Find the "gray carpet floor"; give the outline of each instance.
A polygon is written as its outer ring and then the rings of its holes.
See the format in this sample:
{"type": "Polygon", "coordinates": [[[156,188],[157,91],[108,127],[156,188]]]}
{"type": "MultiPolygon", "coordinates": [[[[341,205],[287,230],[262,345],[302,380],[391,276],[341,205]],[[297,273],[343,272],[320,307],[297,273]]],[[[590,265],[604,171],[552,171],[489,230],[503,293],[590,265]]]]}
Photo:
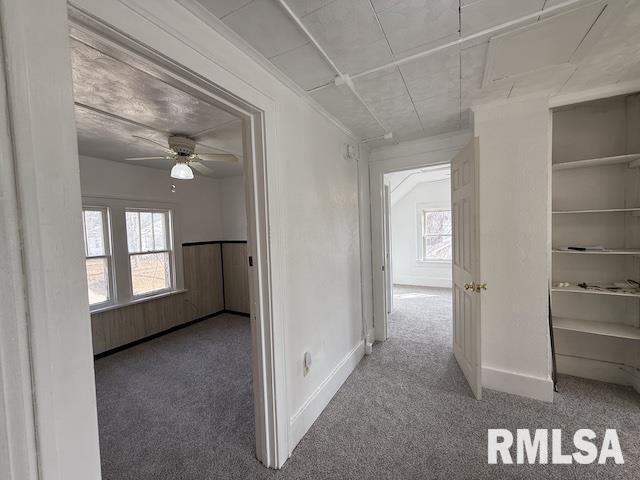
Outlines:
{"type": "MultiPolygon", "coordinates": [[[[483,401],[475,401],[451,353],[451,290],[410,287],[395,288],[396,309],[389,320],[390,339],[383,344],[375,344],[373,355],[365,357],[306,435],[281,471],[266,470],[254,458],[253,415],[250,366],[250,330],[247,318],[223,315],[96,361],[96,373],[103,480],[306,479],[640,479],[640,396],[629,388],[562,376],[555,403],[549,404],[484,389],[483,401]],[[577,428],[592,428],[601,436],[605,428],[618,429],[626,465],[587,465],[489,466],[486,462],[486,433],[488,428],[560,428],[571,436],[577,428]]],[[[566,445],[572,447],[569,436],[566,445]]]]}

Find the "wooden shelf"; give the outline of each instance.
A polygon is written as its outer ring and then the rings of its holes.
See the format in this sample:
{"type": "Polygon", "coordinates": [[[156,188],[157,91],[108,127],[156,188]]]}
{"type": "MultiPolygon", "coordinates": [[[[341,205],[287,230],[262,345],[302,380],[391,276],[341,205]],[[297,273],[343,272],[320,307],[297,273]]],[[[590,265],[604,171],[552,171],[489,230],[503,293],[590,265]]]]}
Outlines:
{"type": "Polygon", "coordinates": [[[552,214],[579,214],[602,213],[617,213],[636,212],[640,212],[640,208],[635,207],[633,208],[629,208],[607,209],[601,209],[579,210],[553,211],[552,214]]]}
{"type": "Polygon", "coordinates": [[[595,250],[591,250],[583,251],[575,250],[553,249],[552,252],[559,254],[576,254],[599,255],[621,255],[640,256],[640,249],[615,249],[595,250]]]}
{"type": "Polygon", "coordinates": [[[563,170],[579,168],[602,166],[629,163],[629,167],[635,168],[640,167],[640,163],[635,161],[640,160],[640,154],[630,154],[626,155],[614,156],[575,161],[552,164],[553,170],[563,170]]]}
{"type": "Polygon", "coordinates": [[[560,293],[570,293],[587,294],[604,295],[626,297],[633,297],[640,298],[640,293],[634,293],[613,291],[603,290],[590,289],[586,289],[573,285],[569,287],[554,287],[550,290],[553,292],[560,293]]]}
{"type": "Polygon", "coordinates": [[[553,317],[552,322],[554,329],[570,331],[627,339],[640,340],[640,328],[622,324],[603,322],[582,320],[565,318],[553,317]]]}

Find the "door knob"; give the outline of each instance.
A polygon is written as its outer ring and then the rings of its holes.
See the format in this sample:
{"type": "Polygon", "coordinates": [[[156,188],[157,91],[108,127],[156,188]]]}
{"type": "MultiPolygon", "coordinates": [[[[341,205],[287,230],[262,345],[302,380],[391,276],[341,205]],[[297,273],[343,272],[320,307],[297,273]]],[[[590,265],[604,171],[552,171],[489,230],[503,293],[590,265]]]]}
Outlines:
{"type": "Polygon", "coordinates": [[[465,290],[471,290],[476,293],[478,293],[482,290],[486,290],[487,288],[487,284],[485,283],[481,283],[471,282],[473,283],[468,283],[464,285],[465,290]]]}

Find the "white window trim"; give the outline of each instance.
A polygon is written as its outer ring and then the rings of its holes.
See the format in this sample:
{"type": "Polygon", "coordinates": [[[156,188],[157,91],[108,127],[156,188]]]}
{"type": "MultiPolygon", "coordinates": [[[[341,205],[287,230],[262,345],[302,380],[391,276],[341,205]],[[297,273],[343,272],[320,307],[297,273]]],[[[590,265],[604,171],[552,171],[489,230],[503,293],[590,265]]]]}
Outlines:
{"type": "Polygon", "coordinates": [[[97,313],[116,309],[184,292],[184,284],[180,214],[177,204],[150,199],[138,199],[120,196],[100,195],[102,196],[82,196],[83,208],[107,208],[110,214],[112,265],[114,291],[112,295],[113,301],[109,304],[96,304],[95,308],[91,308],[91,313],[97,313]],[[170,254],[172,281],[172,287],[166,290],[154,291],[147,294],[134,296],[133,294],[126,229],[126,210],[137,210],[169,212],[169,237],[172,247],[170,254]]]}
{"type": "Polygon", "coordinates": [[[83,214],[82,222],[85,247],[85,260],[91,258],[107,258],[107,267],[109,279],[109,298],[104,302],[89,305],[92,313],[97,310],[112,306],[117,303],[116,283],[115,272],[113,261],[113,245],[111,223],[111,212],[109,207],[100,205],[86,204],[83,202],[82,210],[83,214]],[[105,244],[105,255],[97,256],[86,256],[86,229],[84,215],[84,210],[99,210],[103,211],[103,236],[105,244]]]}
{"type": "Polygon", "coordinates": [[[423,254],[422,250],[423,246],[422,225],[422,215],[424,211],[433,212],[451,211],[450,206],[444,206],[441,204],[437,206],[427,203],[420,203],[416,205],[416,235],[417,241],[416,248],[417,246],[416,255],[416,264],[421,265],[449,265],[452,263],[452,259],[423,259],[423,254]]]}
{"type": "MultiPolygon", "coordinates": [[[[155,297],[162,294],[171,293],[176,291],[176,279],[175,256],[175,251],[176,247],[173,229],[174,213],[173,209],[169,209],[130,207],[125,208],[125,209],[125,217],[127,212],[141,212],[162,213],[167,215],[167,219],[165,227],[167,230],[167,239],[170,248],[163,250],[155,250],[135,252],[133,253],[128,251],[128,238],[127,241],[127,246],[129,273],[129,278],[132,279],[131,262],[131,257],[134,256],[158,253],[169,253],[170,275],[170,284],[169,288],[155,290],[137,295],[133,293],[133,286],[132,284],[130,294],[132,300],[128,303],[134,303],[148,297],[155,297]]],[[[142,251],[142,242],[139,247],[142,251]]],[[[139,224],[139,231],[142,229],[139,224]]],[[[128,234],[125,229],[125,236],[128,234]]]]}

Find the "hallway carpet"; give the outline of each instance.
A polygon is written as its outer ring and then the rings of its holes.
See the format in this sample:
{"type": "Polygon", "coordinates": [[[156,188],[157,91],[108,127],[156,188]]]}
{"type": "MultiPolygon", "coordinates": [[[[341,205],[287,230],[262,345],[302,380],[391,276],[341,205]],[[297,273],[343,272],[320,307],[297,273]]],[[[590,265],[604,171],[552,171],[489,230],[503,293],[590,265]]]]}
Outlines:
{"type": "Polygon", "coordinates": [[[395,290],[396,309],[390,319],[388,342],[375,345],[373,355],[365,357],[294,451],[284,468],[278,472],[265,469],[253,458],[253,430],[248,319],[223,315],[97,361],[96,369],[103,480],[316,479],[623,479],[640,478],[640,398],[632,389],[563,376],[555,403],[549,404],[484,389],[483,401],[475,401],[451,353],[451,290],[399,286],[395,290]],[[577,428],[592,428],[601,437],[605,428],[617,428],[626,465],[487,465],[487,428],[561,428],[565,434],[564,453],[574,451],[571,437],[577,428]]]}

